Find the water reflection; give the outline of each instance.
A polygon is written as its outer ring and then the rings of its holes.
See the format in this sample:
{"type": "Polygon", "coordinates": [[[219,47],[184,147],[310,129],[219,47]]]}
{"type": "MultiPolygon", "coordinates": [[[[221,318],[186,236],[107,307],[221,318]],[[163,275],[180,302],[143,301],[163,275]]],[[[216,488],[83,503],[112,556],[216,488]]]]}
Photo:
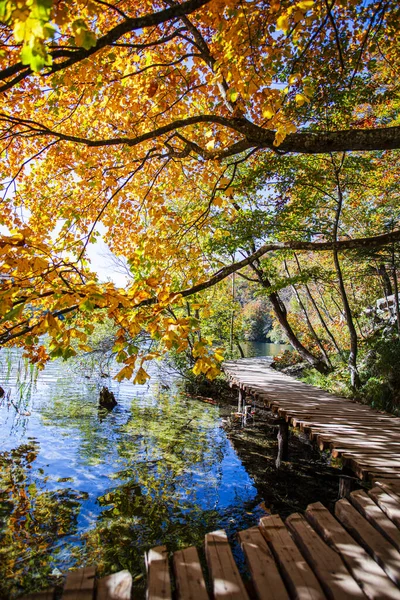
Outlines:
{"type": "Polygon", "coordinates": [[[282,354],[286,350],[290,350],[291,346],[288,344],[282,344],[266,342],[256,342],[246,341],[241,343],[244,353],[246,357],[271,357],[271,359],[275,356],[282,354]]]}
{"type": "Polygon", "coordinates": [[[0,455],[0,515],[1,531],[0,562],[1,566],[0,597],[5,598],[13,597],[22,587],[29,589],[36,586],[38,578],[50,576],[52,566],[60,549],[60,541],[67,535],[77,532],[77,519],[82,502],[87,496],[86,492],[81,493],[67,487],[49,489],[48,479],[43,469],[35,469],[35,463],[39,450],[38,443],[30,442],[0,455]]]}
{"type": "Polygon", "coordinates": [[[106,573],[126,567],[139,576],[144,550],[163,541],[172,549],[192,544],[201,545],[205,532],[219,527],[232,532],[255,524],[260,515],[257,491],[220,426],[218,407],[194,400],[189,401],[176,390],[170,380],[171,391],[160,393],[156,372],[150,386],[140,387],[127,383],[119,384],[92,374],[89,380],[73,364],[53,363],[35,380],[27,370],[26,375],[31,383],[25,395],[17,376],[19,356],[14,353],[10,363],[3,362],[2,385],[14,402],[0,407],[0,444],[4,450],[0,458],[0,494],[1,595],[12,598],[22,591],[39,589],[52,581],[54,568],[64,571],[70,567],[96,563],[106,573]],[[97,402],[99,389],[105,384],[113,389],[119,405],[110,413],[99,412],[97,402]],[[21,412],[32,413],[21,421],[21,412]],[[14,404],[21,407],[19,414],[14,404]]]}

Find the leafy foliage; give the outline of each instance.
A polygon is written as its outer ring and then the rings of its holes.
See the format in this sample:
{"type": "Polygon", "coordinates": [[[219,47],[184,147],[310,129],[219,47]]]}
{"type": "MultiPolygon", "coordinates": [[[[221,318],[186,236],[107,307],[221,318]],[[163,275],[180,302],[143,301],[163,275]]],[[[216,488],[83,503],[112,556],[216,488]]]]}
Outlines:
{"type": "MultiPolygon", "coordinates": [[[[274,254],[283,248],[313,251],[319,243],[335,244],[332,228],[338,170],[344,204],[340,220],[340,242],[345,245],[364,234],[372,240],[356,244],[378,246],[388,218],[395,224],[385,241],[399,240],[397,186],[399,136],[397,87],[395,73],[399,52],[396,41],[400,19],[398,2],[339,1],[331,5],[321,0],[291,0],[284,2],[197,0],[167,4],[165,8],[150,0],[109,3],[97,1],[1,0],[0,5],[2,52],[0,56],[0,175],[3,186],[0,247],[0,344],[24,346],[26,356],[40,367],[53,357],[68,358],[89,350],[94,325],[108,319],[116,325],[114,351],[122,367],[117,377],[143,383],[147,381],[146,361],[170,351],[185,352],[193,345],[195,371],[213,379],[218,373],[222,354],[213,350],[211,336],[202,337],[200,320],[186,311],[186,305],[212,301],[204,292],[246,266],[272,272],[262,286],[272,294],[285,288],[285,278],[274,254]],[[98,280],[87,259],[88,246],[98,240],[100,224],[112,252],[126,260],[133,278],[126,290],[98,280]],[[134,339],[144,330],[157,344],[157,350],[139,352],[134,339]]],[[[325,276],[332,279],[332,265],[323,259],[325,276]]]]}

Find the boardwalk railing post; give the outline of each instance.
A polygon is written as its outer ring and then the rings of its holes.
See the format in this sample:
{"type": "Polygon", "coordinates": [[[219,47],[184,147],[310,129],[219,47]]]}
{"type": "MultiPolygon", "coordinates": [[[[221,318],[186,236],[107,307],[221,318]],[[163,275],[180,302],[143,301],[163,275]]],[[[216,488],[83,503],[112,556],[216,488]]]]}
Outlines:
{"type": "Polygon", "coordinates": [[[279,469],[282,461],[286,461],[288,458],[288,423],[283,420],[279,422],[279,427],[277,439],[278,439],[278,454],[275,465],[277,469],[279,469]]]}
{"type": "Polygon", "coordinates": [[[244,393],[242,389],[240,388],[239,387],[238,405],[238,413],[241,413],[244,403],[244,393]]]}
{"type": "Polygon", "coordinates": [[[339,491],[338,493],[339,499],[347,498],[354,489],[358,487],[357,481],[352,474],[350,470],[348,474],[342,473],[339,479],[339,491]]]}

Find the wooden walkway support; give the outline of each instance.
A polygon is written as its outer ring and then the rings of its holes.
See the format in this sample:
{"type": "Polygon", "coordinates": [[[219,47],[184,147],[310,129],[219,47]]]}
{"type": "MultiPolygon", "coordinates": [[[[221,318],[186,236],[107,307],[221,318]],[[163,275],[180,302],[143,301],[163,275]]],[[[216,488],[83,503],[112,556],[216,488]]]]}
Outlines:
{"type": "MultiPolygon", "coordinates": [[[[303,514],[291,514],[284,523],[277,514],[261,518],[259,525],[238,533],[238,537],[248,568],[250,578],[243,579],[236,564],[225,531],[210,532],[205,538],[205,553],[208,570],[204,574],[197,550],[192,547],[170,554],[164,545],[149,550],[145,557],[147,569],[147,600],[265,600],[400,600],[400,524],[399,520],[400,502],[400,479],[382,479],[374,482],[374,487],[367,492],[361,490],[353,491],[348,498],[337,501],[334,516],[319,502],[309,505],[303,514]]],[[[127,600],[131,598],[131,577],[127,570],[96,581],[93,567],[68,573],[61,598],[71,600],[127,600]]],[[[53,589],[27,596],[20,600],[54,600],[53,589]]]]}
{"type": "MultiPolygon", "coordinates": [[[[256,406],[270,409],[285,420],[287,424],[300,429],[316,442],[321,450],[329,449],[334,457],[340,457],[344,465],[350,469],[361,479],[372,479],[376,477],[400,478],[400,419],[386,413],[378,411],[345,398],[338,397],[287,376],[269,367],[267,361],[261,358],[252,358],[225,362],[222,367],[232,386],[239,387],[241,398],[244,394],[253,397],[256,406]]],[[[283,459],[283,450],[279,451],[278,462],[283,459]]]]}

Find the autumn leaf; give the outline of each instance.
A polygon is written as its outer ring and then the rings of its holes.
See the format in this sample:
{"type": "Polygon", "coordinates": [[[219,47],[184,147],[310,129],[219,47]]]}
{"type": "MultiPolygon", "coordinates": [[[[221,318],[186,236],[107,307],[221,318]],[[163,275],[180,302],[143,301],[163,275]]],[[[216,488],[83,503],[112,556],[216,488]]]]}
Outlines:
{"type": "Polygon", "coordinates": [[[139,384],[141,385],[145,383],[150,377],[146,371],[141,367],[138,370],[134,379],[134,384],[139,384]]]}

